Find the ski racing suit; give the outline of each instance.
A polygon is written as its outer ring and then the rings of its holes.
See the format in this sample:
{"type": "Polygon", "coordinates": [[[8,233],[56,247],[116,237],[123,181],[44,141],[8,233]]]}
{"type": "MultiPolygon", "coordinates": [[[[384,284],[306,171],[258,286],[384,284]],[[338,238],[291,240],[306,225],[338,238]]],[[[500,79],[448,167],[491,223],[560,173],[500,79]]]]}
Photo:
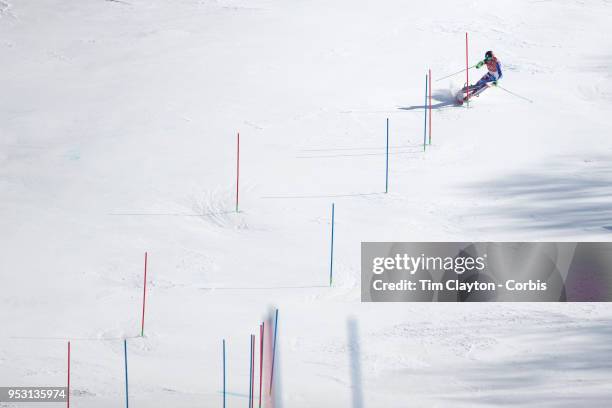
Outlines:
{"type": "Polygon", "coordinates": [[[500,62],[499,62],[495,56],[487,61],[485,61],[488,71],[474,86],[475,91],[479,90],[488,85],[489,83],[498,81],[503,76],[500,62]]]}

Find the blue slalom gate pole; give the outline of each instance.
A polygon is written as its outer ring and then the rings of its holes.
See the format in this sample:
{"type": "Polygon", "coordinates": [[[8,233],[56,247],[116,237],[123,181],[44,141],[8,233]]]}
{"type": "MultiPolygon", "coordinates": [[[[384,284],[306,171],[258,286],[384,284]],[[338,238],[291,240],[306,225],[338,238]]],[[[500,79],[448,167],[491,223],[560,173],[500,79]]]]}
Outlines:
{"type": "Polygon", "coordinates": [[[424,151],[426,150],[427,136],[427,107],[428,87],[428,76],[426,73],[425,80],[425,93],[424,114],[424,143],[423,147],[424,151]]]}
{"type": "Polygon", "coordinates": [[[275,360],[275,356],[276,344],[277,336],[278,314],[278,309],[276,309],[275,315],[274,336],[273,342],[272,361],[271,369],[270,388],[270,396],[272,392],[273,379],[275,360]]]}
{"type": "Polygon", "coordinates": [[[330,262],[330,274],[329,283],[330,287],[332,286],[333,278],[333,267],[334,245],[334,240],[335,218],[335,205],[336,204],[332,203],[332,209],[331,230],[331,241],[330,262]]]}
{"type": "Polygon", "coordinates": [[[389,120],[387,117],[386,124],[386,176],[385,193],[388,193],[388,185],[389,165],[389,120]]]}
{"type": "Polygon", "coordinates": [[[222,345],[222,349],[223,369],[223,408],[227,407],[226,406],[226,350],[225,339],[223,339],[222,345]]]}
{"type": "Polygon", "coordinates": [[[127,349],[127,341],[128,340],[124,339],[124,352],[125,372],[125,386],[126,408],[129,408],[129,402],[128,383],[128,370],[127,349]]]}

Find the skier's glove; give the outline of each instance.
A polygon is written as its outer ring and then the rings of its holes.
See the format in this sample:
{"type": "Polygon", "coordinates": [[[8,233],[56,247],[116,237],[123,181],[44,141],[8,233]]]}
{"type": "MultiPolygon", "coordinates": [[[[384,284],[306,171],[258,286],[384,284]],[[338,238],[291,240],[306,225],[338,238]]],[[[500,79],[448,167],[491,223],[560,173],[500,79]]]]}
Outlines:
{"type": "Polygon", "coordinates": [[[475,66],[476,68],[480,68],[484,65],[484,61],[482,61],[478,62],[475,66]]]}
{"type": "Polygon", "coordinates": [[[497,86],[497,81],[493,81],[492,84],[492,86],[497,86]]]}

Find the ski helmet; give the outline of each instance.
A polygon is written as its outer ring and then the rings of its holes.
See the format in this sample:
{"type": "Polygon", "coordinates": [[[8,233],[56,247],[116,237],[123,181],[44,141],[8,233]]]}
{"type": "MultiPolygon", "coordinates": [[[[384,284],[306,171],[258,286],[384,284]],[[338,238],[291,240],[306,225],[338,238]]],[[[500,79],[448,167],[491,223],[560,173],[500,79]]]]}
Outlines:
{"type": "Polygon", "coordinates": [[[494,51],[487,51],[485,54],[485,60],[489,60],[493,58],[494,57],[493,52],[494,51]]]}

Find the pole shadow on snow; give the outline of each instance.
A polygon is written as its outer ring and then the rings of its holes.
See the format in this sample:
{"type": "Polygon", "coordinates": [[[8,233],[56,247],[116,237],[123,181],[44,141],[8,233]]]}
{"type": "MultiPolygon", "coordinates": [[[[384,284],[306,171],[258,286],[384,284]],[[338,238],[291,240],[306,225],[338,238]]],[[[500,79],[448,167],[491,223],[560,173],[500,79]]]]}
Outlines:
{"type": "MultiPolygon", "coordinates": [[[[369,147],[344,147],[322,148],[318,148],[302,149],[301,152],[323,152],[344,151],[377,150],[384,150],[387,148],[384,146],[373,146],[369,147]]],[[[395,149],[410,148],[415,146],[409,145],[400,145],[396,146],[392,146],[388,147],[392,150],[395,149]]]]}
{"type": "MultiPolygon", "coordinates": [[[[354,157],[383,156],[387,154],[387,147],[383,145],[381,146],[359,147],[341,147],[319,148],[301,149],[299,155],[294,156],[299,159],[312,159],[331,158],[354,157]]],[[[405,145],[389,146],[389,155],[396,155],[417,154],[422,153],[422,144],[415,144],[411,145],[403,144],[405,145]]]]}
{"type": "MultiPolygon", "coordinates": [[[[226,391],[225,394],[227,396],[242,398],[243,398],[247,399],[251,397],[247,394],[238,392],[226,391]]],[[[223,395],[223,391],[221,390],[222,391],[217,391],[218,394],[223,395]]]]}
{"type": "MultiPolygon", "coordinates": [[[[313,159],[330,158],[353,157],[380,156],[386,156],[385,150],[380,152],[371,152],[353,153],[349,154],[345,153],[331,154],[324,154],[296,156],[296,158],[301,159],[313,159]]],[[[421,153],[422,151],[422,145],[418,146],[414,145],[416,146],[412,146],[412,150],[390,150],[389,154],[390,156],[399,155],[421,153]]]]}
{"type": "Polygon", "coordinates": [[[260,290],[283,289],[310,289],[325,288],[329,288],[329,285],[296,285],[294,286],[252,286],[230,287],[200,287],[197,289],[204,290],[209,290],[213,291],[218,290],[260,290]]]}
{"type": "Polygon", "coordinates": [[[61,337],[39,336],[12,336],[8,338],[18,340],[43,340],[74,341],[121,341],[127,339],[133,339],[142,338],[142,335],[133,335],[129,336],[125,336],[103,337],[61,337]]]}
{"type": "Polygon", "coordinates": [[[330,198],[355,197],[364,196],[372,196],[383,195],[386,193],[383,191],[380,192],[362,193],[333,194],[323,195],[297,195],[275,196],[262,196],[261,199],[307,199],[330,198]]]}
{"type": "Polygon", "coordinates": [[[198,213],[151,213],[141,212],[143,213],[135,212],[121,212],[109,213],[106,215],[115,216],[160,216],[193,217],[203,217],[217,215],[233,214],[236,211],[218,211],[220,212],[198,213]]]}

